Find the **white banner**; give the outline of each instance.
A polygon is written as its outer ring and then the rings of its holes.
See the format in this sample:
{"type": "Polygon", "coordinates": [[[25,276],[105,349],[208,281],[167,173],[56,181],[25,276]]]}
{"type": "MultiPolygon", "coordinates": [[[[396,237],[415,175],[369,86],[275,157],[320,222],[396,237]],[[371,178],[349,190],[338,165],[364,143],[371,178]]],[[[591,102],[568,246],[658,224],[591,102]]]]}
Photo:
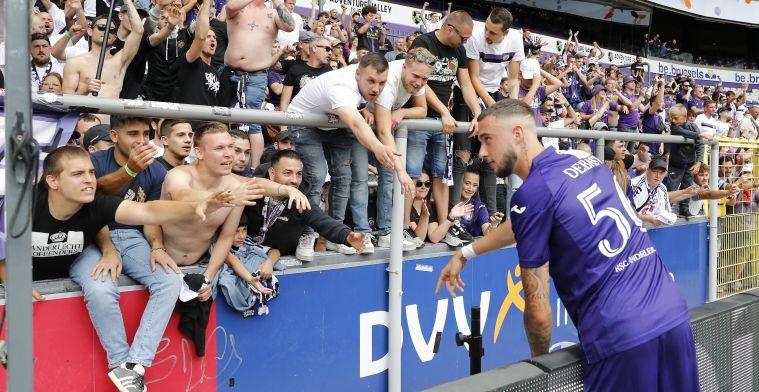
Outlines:
{"type": "Polygon", "coordinates": [[[649,3],[669,8],[674,10],[693,14],[704,17],[722,20],[732,23],[740,22],[755,25],[759,24],[759,1],[743,0],[722,0],[718,1],[714,0],[648,0],[649,3]]]}
{"type": "Polygon", "coordinates": [[[650,22],[650,12],[646,10],[617,7],[605,5],[587,1],[575,0],[558,0],[549,2],[545,1],[523,0],[495,0],[508,6],[510,4],[517,4],[528,7],[541,9],[595,19],[603,21],[644,26],[648,26],[650,22]]]}

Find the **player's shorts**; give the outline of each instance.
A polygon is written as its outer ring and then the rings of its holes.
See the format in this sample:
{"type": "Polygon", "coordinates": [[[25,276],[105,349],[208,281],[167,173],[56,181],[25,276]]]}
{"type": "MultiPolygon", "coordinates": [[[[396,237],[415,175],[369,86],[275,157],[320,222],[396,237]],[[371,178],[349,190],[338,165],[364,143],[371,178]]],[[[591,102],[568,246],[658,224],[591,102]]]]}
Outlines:
{"type": "Polygon", "coordinates": [[[640,345],[585,366],[584,377],[584,390],[593,392],[602,391],[609,391],[620,392],[626,391],[637,392],[643,391],[650,392],[660,391],[675,392],[696,392],[700,391],[698,376],[698,370],[694,339],[692,334],[690,322],[685,322],[649,341],[640,345]]]}

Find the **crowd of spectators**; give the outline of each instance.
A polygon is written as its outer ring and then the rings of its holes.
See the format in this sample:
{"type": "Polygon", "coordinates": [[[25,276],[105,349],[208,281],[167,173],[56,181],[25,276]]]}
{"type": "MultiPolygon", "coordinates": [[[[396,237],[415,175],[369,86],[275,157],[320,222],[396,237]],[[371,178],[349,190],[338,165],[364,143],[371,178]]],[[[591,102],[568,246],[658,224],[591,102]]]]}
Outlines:
{"type": "MultiPolygon", "coordinates": [[[[677,135],[696,140],[695,146],[608,141],[605,146],[605,159],[641,220],[657,225],[701,214],[704,198],[727,198],[730,212],[756,212],[759,198],[753,178],[752,153],[737,148],[721,151],[719,189],[708,189],[702,144],[716,136],[758,139],[759,106],[747,104],[747,84],[736,90],[700,86],[684,75],[668,78],[653,74],[646,80],[641,67],[625,72],[615,65],[603,66],[604,51],[596,42],[588,56],[577,52],[579,30],[571,31],[560,55],[547,55],[528,29],[514,30],[512,15],[504,8],[493,8],[483,28],[474,29],[471,17],[464,11],[450,11],[424,20],[425,30],[391,40],[376,8],[370,5],[348,16],[347,7],[317,14],[315,3],[309,16],[294,14],[295,0],[230,0],[217,11],[214,1],[157,0],[152,4],[125,0],[108,26],[106,13],[96,15],[87,2],[42,0],[31,16],[32,81],[33,91],[139,99],[288,112],[338,115],[347,128],[333,129],[191,122],[183,120],[81,114],[69,144],[60,154],[52,154],[42,179],[51,195],[61,192],[60,177],[77,167],[54,161],[82,159],[77,147],[90,154],[99,192],[139,203],[164,200],[207,203],[207,220],[140,226],[118,225],[117,202],[96,199],[99,208],[110,212],[112,231],[91,232],[84,244],[91,250],[67,261],[77,267],[52,269],[43,255],[34,258],[36,279],[70,276],[85,287],[85,297],[109,299],[87,301],[93,321],[105,314],[113,315],[114,303],[98,285],[87,282],[90,271],[115,276],[122,270],[139,281],[152,275],[145,268],[125,267],[129,258],[169,274],[183,264],[209,263],[196,289],[200,301],[210,298],[219,271],[236,275],[256,293],[271,293],[269,283],[281,257],[293,255],[304,262],[313,260],[315,251],[332,250],[346,255],[372,253],[376,247],[389,247],[393,176],[397,176],[404,192],[404,252],[438,241],[457,247],[487,233],[508,219],[511,197],[521,184],[520,177],[497,178],[489,164],[478,157],[479,141],[470,134],[453,134],[458,122],[471,122],[475,133],[480,110],[502,99],[520,99],[532,107],[539,127],[677,135]],[[405,118],[428,118],[442,123],[443,132],[409,132],[406,162],[396,150],[392,133],[405,118]],[[100,78],[94,77],[102,46],[107,47],[100,78]]],[[[146,326],[141,347],[128,348],[119,333],[110,323],[94,323],[108,355],[114,382],[137,382],[152,359],[166,319],[146,326]]],[[[542,138],[545,148],[591,152],[596,144],[590,139],[542,138]]],[[[181,287],[145,282],[161,306],[181,287]]],[[[651,46],[659,51],[677,52],[673,43],[651,46]]],[[[51,203],[49,215],[60,217],[51,203]]],[[[50,201],[70,197],[65,192],[50,201]]]]}

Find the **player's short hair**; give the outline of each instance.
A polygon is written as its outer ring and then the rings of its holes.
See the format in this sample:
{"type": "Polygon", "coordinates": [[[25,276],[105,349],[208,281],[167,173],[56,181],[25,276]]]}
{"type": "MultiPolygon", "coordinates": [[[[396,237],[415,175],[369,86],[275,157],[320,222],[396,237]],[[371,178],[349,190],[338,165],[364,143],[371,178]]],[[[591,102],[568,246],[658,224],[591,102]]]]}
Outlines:
{"type": "Polygon", "coordinates": [[[670,118],[679,117],[686,117],[687,115],[687,110],[683,104],[677,104],[670,108],[668,113],[669,113],[670,118]]]}
{"type": "Polygon", "coordinates": [[[145,125],[151,128],[151,122],[150,118],[146,117],[129,116],[121,115],[110,115],[110,121],[111,129],[119,129],[129,124],[137,123],[145,125]]]}
{"type": "Polygon", "coordinates": [[[247,134],[243,131],[239,129],[229,129],[229,134],[234,138],[249,141],[249,138],[247,134]]]}
{"type": "Polygon", "coordinates": [[[63,159],[82,158],[90,159],[89,153],[84,149],[74,146],[63,146],[58,148],[57,148],[47,155],[43,163],[42,180],[39,182],[40,186],[47,186],[46,182],[44,178],[49,175],[56,176],[60,175],[64,168],[62,162],[63,159]]]}
{"type": "Polygon", "coordinates": [[[457,10],[450,13],[446,18],[446,23],[448,23],[458,27],[465,25],[471,27],[473,26],[473,21],[469,13],[461,10],[457,10]]]}
{"type": "Polygon", "coordinates": [[[165,119],[161,124],[159,133],[161,137],[162,136],[170,137],[174,126],[180,124],[191,124],[190,120],[178,119],[165,119]]]}
{"type": "Polygon", "coordinates": [[[229,133],[229,130],[226,124],[216,121],[213,121],[204,123],[196,128],[193,135],[193,143],[195,147],[199,146],[201,141],[206,134],[229,133]]]}
{"type": "Polygon", "coordinates": [[[417,47],[408,51],[405,58],[405,63],[408,67],[413,63],[417,63],[424,64],[434,69],[435,62],[437,61],[437,57],[432,54],[428,49],[421,47],[417,47]],[[423,60],[419,60],[423,58],[423,60]],[[419,56],[419,58],[416,57],[419,56]]]}
{"type": "Polygon", "coordinates": [[[302,159],[296,151],[292,150],[278,150],[272,157],[271,163],[271,167],[273,167],[282,159],[286,158],[295,160],[302,161],[302,159]]]}
{"type": "Polygon", "coordinates": [[[359,68],[363,69],[370,66],[378,72],[382,73],[388,70],[388,63],[384,56],[379,53],[374,52],[372,53],[368,53],[363,56],[359,63],[359,68]]]}
{"type": "Polygon", "coordinates": [[[375,6],[367,5],[362,8],[361,13],[362,17],[364,17],[368,14],[373,13],[373,14],[377,14],[377,9],[375,6]]]}
{"type": "Polygon", "coordinates": [[[521,100],[515,99],[503,99],[483,110],[478,118],[478,123],[489,117],[494,116],[498,119],[515,116],[520,116],[534,118],[534,112],[532,108],[521,100]]]}
{"type": "Polygon", "coordinates": [[[505,32],[513,25],[514,20],[512,15],[506,8],[500,7],[495,7],[491,12],[488,17],[492,23],[502,25],[502,31],[505,32]]]}

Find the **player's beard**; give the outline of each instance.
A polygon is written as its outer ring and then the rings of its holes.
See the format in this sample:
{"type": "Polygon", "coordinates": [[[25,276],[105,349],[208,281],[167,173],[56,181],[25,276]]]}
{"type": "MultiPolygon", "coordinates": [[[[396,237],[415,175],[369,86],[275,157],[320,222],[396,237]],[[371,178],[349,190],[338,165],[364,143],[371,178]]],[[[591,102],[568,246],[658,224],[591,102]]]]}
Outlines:
{"type": "Polygon", "coordinates": [[[494,167],[497,178],[504,178],[510,176],[513,172],[514,167],[517,159],[515,152],[513,148],[510,144],[506,144],[506,150],[503,155],[501,163],[495,168],[494,167]]]}

